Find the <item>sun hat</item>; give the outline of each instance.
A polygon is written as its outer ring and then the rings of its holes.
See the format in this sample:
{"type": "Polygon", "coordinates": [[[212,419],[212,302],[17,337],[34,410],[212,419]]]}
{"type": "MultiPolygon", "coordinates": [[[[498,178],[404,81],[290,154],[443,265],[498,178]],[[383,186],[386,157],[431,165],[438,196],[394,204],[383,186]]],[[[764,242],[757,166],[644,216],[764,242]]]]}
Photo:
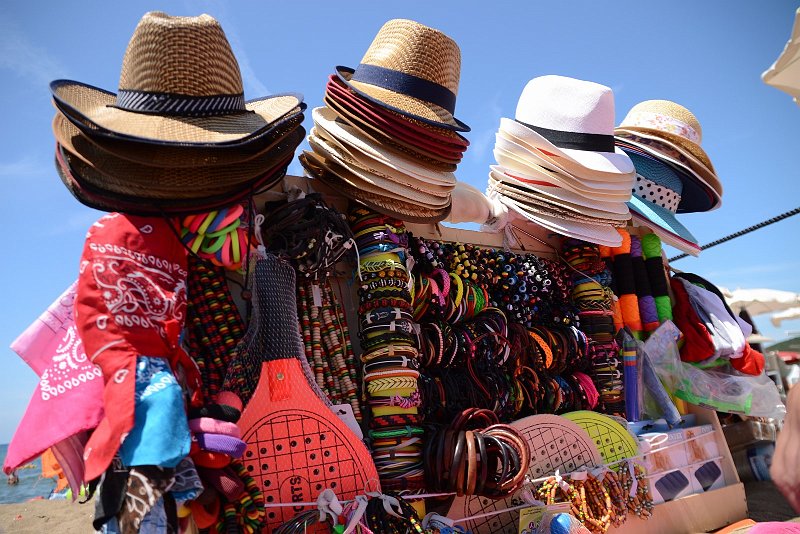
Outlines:
{"type": "Polygon", "coordinates": [[[275,122],[267,129],[243,143],[196,146],[192,145],[157,144],[128,139],[123,136],[109,135],[91,129],[69,116],[65,110],[57,108],[58,114],[62,114],[70,122],[72,127],[77,128],[87,141],[120,158],[147,165],[169,167],[183,167],[225,165],[238,163],[255,157],[278,140],[300,126],[304,118],[303,112],[307,105],[303,103],[275,122]]]}
{"type": "Polygon", "coordinates": [[[714,169],[710,159],[705,151],[701,146],[702,138],[702,128],[694,114],[684,106],[668,100],[647,100],[634,105],[619,125],[620,129],[647,133],[670,141],[682,151],[690,153],[713,173],[714,169]]]}
{"type": "Polygon", "coordinates": [[[536,189],[530,189],[530,179],[516,176],[514,172],[499,165],[491,165],[490,170],[490,178],[519,187],[528,187],[528,194],[534,198],[540,198],[546,201],[571,207],[581,206],[611,214],[625,215],[630,213],[623,200],[613,201],[608,201],[595,197],[589,197],[576,193],[569,189],[541,180],[535,180],[536,189]]]}
{"type": "Polygon", "coordinates": [[[53,122],[53,129],[57,142],[68,152],[96,171],[92,173],[82,173],[83,178],[99,188],[119,194],[158,199],[189,199],[224,194],[262,175],[293,154],[296,147],[301,141],[304,133],[299,125],[290,133],[278,139],[253,158],[228,165],[214,166],[207,165],[188,167],[163,167],[147,165],[120,158],[91,142],[61,114],[57,112],[53,122]]]}
{"type": "MultiPolygon", "coordinates": [[[[55,153],[55,167],[62,182],[76,199],[86,206],[103,211],[112,212],[116,211],[128,214],[148,216],[185,215],[204,212],[236,204],[251,194],[271,188],[282,179],[291,160],[290,156],[274,168],[251,182],[241,185],[241,189],[230,191],[222,195],[186,200],[169,200],[149,199],[145,201],[138,197],[116,194],[95,187],[84,178],[81,173],[97,173],[89,166],[83,165],[79,159],[68,153],[58,144],[55,153]]],[[[103,181],[101,175],[93,181],[103,181]]]]}
{"type": "Polygon", "coordinates": [[[377,118],[388,122],[392,125],[404,131],[414,132],[433,141],[446,145],[450,145],[462,151],[469,145],[469,141],[456,131],[432,126],[411,118],[405,117],[400,114],[377,105],[362,97],[348,87],[335,75],[331,75],[326,86],[326,95],[342,103],[349,103],[368,111],[377,118]]]}
{"type": "Polygon", "coordinates": [[[469,131],[469,127],[454,117],[454,113],[460,75],[461,57],[458,45],[444,33],[411,20],[394,19],[385,23],[376,35],[357,68],[336,67],[336,72],[341,81],[360,95],[381,106],[433,126],[460,131],[469,131]]]}
{"type": "Polygon", "coordinates": [[[457,182],[452,193],[452,210],[445,221],[453,223],[470,222],[483,224],[491,217],[491,203],[484,193],[465,182],[457,182]]]}
{"type": "Polygon", "coordinates": [[[676,145],[665,139],[639,132],[616,128],[615,133],[615,143],[621,148],[634,148],[647,153],[673,166],[682,177],[685,190],[679,212],[698,212],[709,211],[720,207],[723,187],[717,176],[689,153],[681,150],[676,145]]]}
{"type": "MultiPolygon", "coordinates": [[[[577,221],[567,221],[529,212],[524,206],[510,198],[493,192],[487,192],[487,198],[496,199],[523,219],[563,236],[571,237],[606,246],[617,247],[621,245],[622,240],[616,229],[609,225],[598,225],[588,224],[577,221]]],[[[507,224],[513,224],[512,220],[507,224]]]]}
{"type": "Polygon", "coordinates": [[[570,162],[586,169],[585,173],[598,172],[627,175],[633,173],[633,166],[625,154],[614,148],[614,97],[611,88],[595,83],[556,75],[536,77],[528,82],[519,99],[515,115],[515,121],[524,127],[519,133],[526,142],[531,144],[553,160],[570,162]]]}
{"type": "Polygon", "coordinates": [[[134,31],[123,59],[117,95],[70,79],[51,83],[51,91],[57,106],[68,111],[70,116],[96,129],[138,140],[191,145],[237,142],[259,133],[300,104],[298,95],[278,95],[245,101],[240,69],[229,43],[218,21],[206,14],[195,17],[174,17],[161,12],[148,12],[142,18],[134,31]]]}
{"type": "Polygon", "coordinates": [[[671,245],[687,253],[692,253],[700,250],[697,240],[687,228],[676,219],[675,214],[681,199],[683,188],[683,183],[680,177],[672,167],[648,155],[631,151],[629,155],[636,166],[637,174],[632,196],[628,204],[632,212],[638,215],[637,222],[652,229],[665,231],[681,239],[671,241],[671,245]]]}
{"type": "Polygon", "coordinates": [[[432,209],[403,200],[393,198],[369,192],[353,186],[335,173],[320,165],[319,158],[315,158],[313,153],[304,152],[298,157],[306,171],[312,178],[316,178],[344,196],[377,211],[407,222],[432,223],[444,220],[451,211],[451,203],[442,208],[432,209]]]}
{"type": "Polygon", "coordinates": [[[394,152],[389,148],[379,144],[373,143],[368,139],[358,135],[351,127],[336,120],[336,114],[328,108],[321,107],[313,109],[312,114],[315,125],[314,130],[325,132],[350,149],[356,157],[363,157],[390,167],[398,171],[412,176],[420,180],[443,185],[454,185],[456,181],[455,175],[451,172],[436,171],[401,153],[394,152]]]}
{"type": "Polygon", "coordinates": [[[326,95],[322,100],[328,108],[335,112],[339,120],[358,130],[359,135],[407,154],[411,157],[435,169],[445,171],[455,171],[462,158],[451,154],[443,154],[439,151],[429,149],[391,135],[368,123],[360,116],[347,109],[326,95]]]}
{"type": "Polygon", "coordinates": [[[565,212],[576,218],[598,219],[607,221],[612,224],[617,223],[623,223],[631,218],[627,205],[621,202],[617,204],[622,208],[615,208],[616,212],[607,211],[586,206],[581,203],[570,203],[558,198],[554,198],[543,195],[532,194],[525,186],[525,184],[507,176],[492,171],[489,176],[489,186],[528,205],[557,212],[565,212]]]}

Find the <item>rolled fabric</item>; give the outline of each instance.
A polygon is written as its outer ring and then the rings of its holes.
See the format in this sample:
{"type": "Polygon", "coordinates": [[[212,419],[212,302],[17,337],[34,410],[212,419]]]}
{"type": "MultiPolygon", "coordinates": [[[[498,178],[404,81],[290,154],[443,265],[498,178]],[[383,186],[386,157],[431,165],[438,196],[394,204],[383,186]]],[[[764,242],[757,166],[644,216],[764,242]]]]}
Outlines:
{"type": "Polygon", "coordinates": [[[642,244],[640,239],[636,236],[631,236],[631,258],[638,302],[644,332],[651,332],[658,328],[660,324],[655,302],[653,297],[649,280],[642,252],[642,244]]]}
{"type": "Polygon", "coordinates": [[[654,299],[659,320],[661,323],[673,319],[672,308],[672,303],[669,296],[668,280],[664,267],[662,257],[662,247],[660,238],[654,234],[648,234],[642,237],[642,254],[645,259],[645,266],[650,284],[652,294],[654,299]]]}
{"type": "Polygon", "coordinates": [[[201,433],[194,435],[199,445],[203,450],[225,454],[233,458],[240,458],[244,453],[247,446],[245,442],[237,438],[222,434],[201,433]]]}
{"type": "Polygon", "coordinates": [[[192,452],[190,455],[197,467],[214,468],[223,468],[227,466],[231,463],[232,459],[228,454],[202,450],[197,446],[197,450],[192,452]]]}
{"type": "Polygon", "coordinates": [[[228,422],[236,423],[239,419],[241,415],[241,411],[235,407],[224,404],[209,404],[198,408],[190,408],[188,412],[189,419],[193,419],[206,417],[228,422]]]}
{"type": "Polygon", "coordinates": [[[192,432],[197,433],[222,434],[233,437],[237,439],[241,437],[239,427],[234,423],[215,419],[207,417],[200,417],[202,418],[190,419],[189,422],[189,427],[192,432]]]}
{"type": "Polygon", "coordinates": [[[615,291],[619,299],[624,325],[631,329],[634,334],[641,333],[643,329],[639,308],[631,255],[631,237],[625,229],[618,229],[623,241],[621,246],[610,249],[613,256],[615,291]]]}
{"type": "Polygon", "coordinates": [[[202,468],[198,469],[203,481],[211,486],[224,496],[228,502],[234,501],[240,497],[245,491],[245,484],[232,468],[229,466],[222,469],[212,469],[202,468]]]}

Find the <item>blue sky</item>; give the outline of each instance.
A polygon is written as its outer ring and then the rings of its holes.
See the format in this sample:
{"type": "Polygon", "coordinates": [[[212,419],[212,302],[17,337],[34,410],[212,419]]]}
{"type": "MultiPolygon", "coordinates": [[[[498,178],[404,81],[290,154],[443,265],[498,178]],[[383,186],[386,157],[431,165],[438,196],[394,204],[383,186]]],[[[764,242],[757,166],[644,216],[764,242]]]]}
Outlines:
{"type": "MultiPolygon", "coordinates": [[[[615,91],[617,122],[637,101],[668,98],[689,107],[702,122],[704,147],[709,154],[725,187],[722,209],[709,213],[681,216],[702,244],[796,207],[800,198],[800,111],[789,96],[762,83],[759,75],[775,61],[789,36],[796,3],[787,1],[754,2],[738,1],[619,2],[463,1],[356,2],[239,0],[234,1],[39,2],[7,0],[0,5],[0,112],[5,119],[0,150],[0,180],[4,187],[5,260],[0,263],[0,401],[0,444],[10,439],[36,383],[36,376],[7,346],[75,278],[86,228],[101,214],[77,203],[62,185],[53,167],[52,114],[48,82],[63,76],[115,91],[123,52],[141,14],[155,9],[178,15],[212,14],[221,21],[241,65],[248,99],[273,92],[302,91],[310,107],[320,106],[326,78],[336,65],[356,66],[380,26],[389,18],[410,18],[445,31],[462,46],[462,70],[456,115],[472,127],[471,146],[457,172],[458,178],[484,190],[499,118],[513,116],[519,94],[529,78],[556,73],[606,84],[615,91]]],[[[704,252],[699,259],[683,259],[674,265],[728,287],[766,287],[800,292],[800,216],[704,252]]],[[[788,331],[800,331],[800,321],[787,322],[777,331],[763,315],[756,323],[768,336],[782,340],[788,331]]],[[[301,173],[296,162],[290,170],[301,173]]]]}

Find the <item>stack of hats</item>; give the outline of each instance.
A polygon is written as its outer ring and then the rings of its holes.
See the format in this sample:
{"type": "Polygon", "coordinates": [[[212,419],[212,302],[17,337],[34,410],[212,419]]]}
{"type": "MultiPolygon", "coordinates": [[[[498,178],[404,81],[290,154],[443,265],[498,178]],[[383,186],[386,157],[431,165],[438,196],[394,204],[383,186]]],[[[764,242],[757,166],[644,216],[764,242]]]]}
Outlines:
{"type": "Polygon", "coordinates": [[[451,194],[457,181],[453,174],[469,142],[457,132],[470,130],[453,116],[460,75],[460,49],[453,40],[439,31],[409,20],[397,19],[386,23],[380,30],[357,68],[338,67],[326,85],[325,106],[312,111],[315,125],[309,137],[312,152],[304,152],[300,159],[309,174],[329,185],[349,198],[387,215],[406,221],[421,222],[437,222],[446,218],[451,209],[451,194]]]}
{"type": "Polygon", "coordinates": [[[125,52],[117,95],[76,81],[58,80],[50,85],[57,112],[52,126],[57,140],[56,166],[64,184],[81,203],[101,210],[146,215],[198,213],[233,204],[261,189],[269,188],[281,180],[305,132],[301,125],[305,108],[300,95],[284,94],[245,101],[239,66],[219,22],[210,16],[174,17],[158,12],[149,12],[140,21],[125,52]]]}
{"type": "Polygon", "coordinates": [[[550,75],[535,78],[526,85],[518,102],[515,119],[501,119],[494,152],[498,165],[491,167],[487,195],[531,222],[562,235],[607,246],[618,246],[620,238],[614,227],[626,226],[630,214],[625,202],[629,200],[635,169],[627,155],[614,147],[614,97],[610,88],[595,83],[559,76],[550,75]]]}
{"type": "Polygon", "coordinates": [[[699,122],[689,110],[674,102],[663,100],[650,100],[635,105],[615,131],[616,145],[628,154],[636,167],[636,181],[629,206],[635,222],[651,229],[666,243],[686,253],[698,255],[701,249],[696,239],[687,228],[676,219],[675,213],[705,212],[718,208],[721,203],[722,187],[710,159],[701,146],[702,132],[699,122]]]}

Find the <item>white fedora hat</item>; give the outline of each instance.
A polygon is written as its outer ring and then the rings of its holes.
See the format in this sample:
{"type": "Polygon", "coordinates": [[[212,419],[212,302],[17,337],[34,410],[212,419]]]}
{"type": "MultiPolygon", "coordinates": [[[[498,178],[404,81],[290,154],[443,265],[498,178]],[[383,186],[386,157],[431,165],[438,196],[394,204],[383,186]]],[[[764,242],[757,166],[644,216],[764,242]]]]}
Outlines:
{"type": "Polygon", "coordinates": [[[615,109],[613,92],[610,88],[596,83],[555,75],[549,75],[531,79],[523,90],[517,105],[515,120],[525,128],[521,133],[526,141],[556,161],[564,161],[584,167],[589,172],[597,172],[628,175],[635,171],[629,158],[614,146],[615,109]]]}

